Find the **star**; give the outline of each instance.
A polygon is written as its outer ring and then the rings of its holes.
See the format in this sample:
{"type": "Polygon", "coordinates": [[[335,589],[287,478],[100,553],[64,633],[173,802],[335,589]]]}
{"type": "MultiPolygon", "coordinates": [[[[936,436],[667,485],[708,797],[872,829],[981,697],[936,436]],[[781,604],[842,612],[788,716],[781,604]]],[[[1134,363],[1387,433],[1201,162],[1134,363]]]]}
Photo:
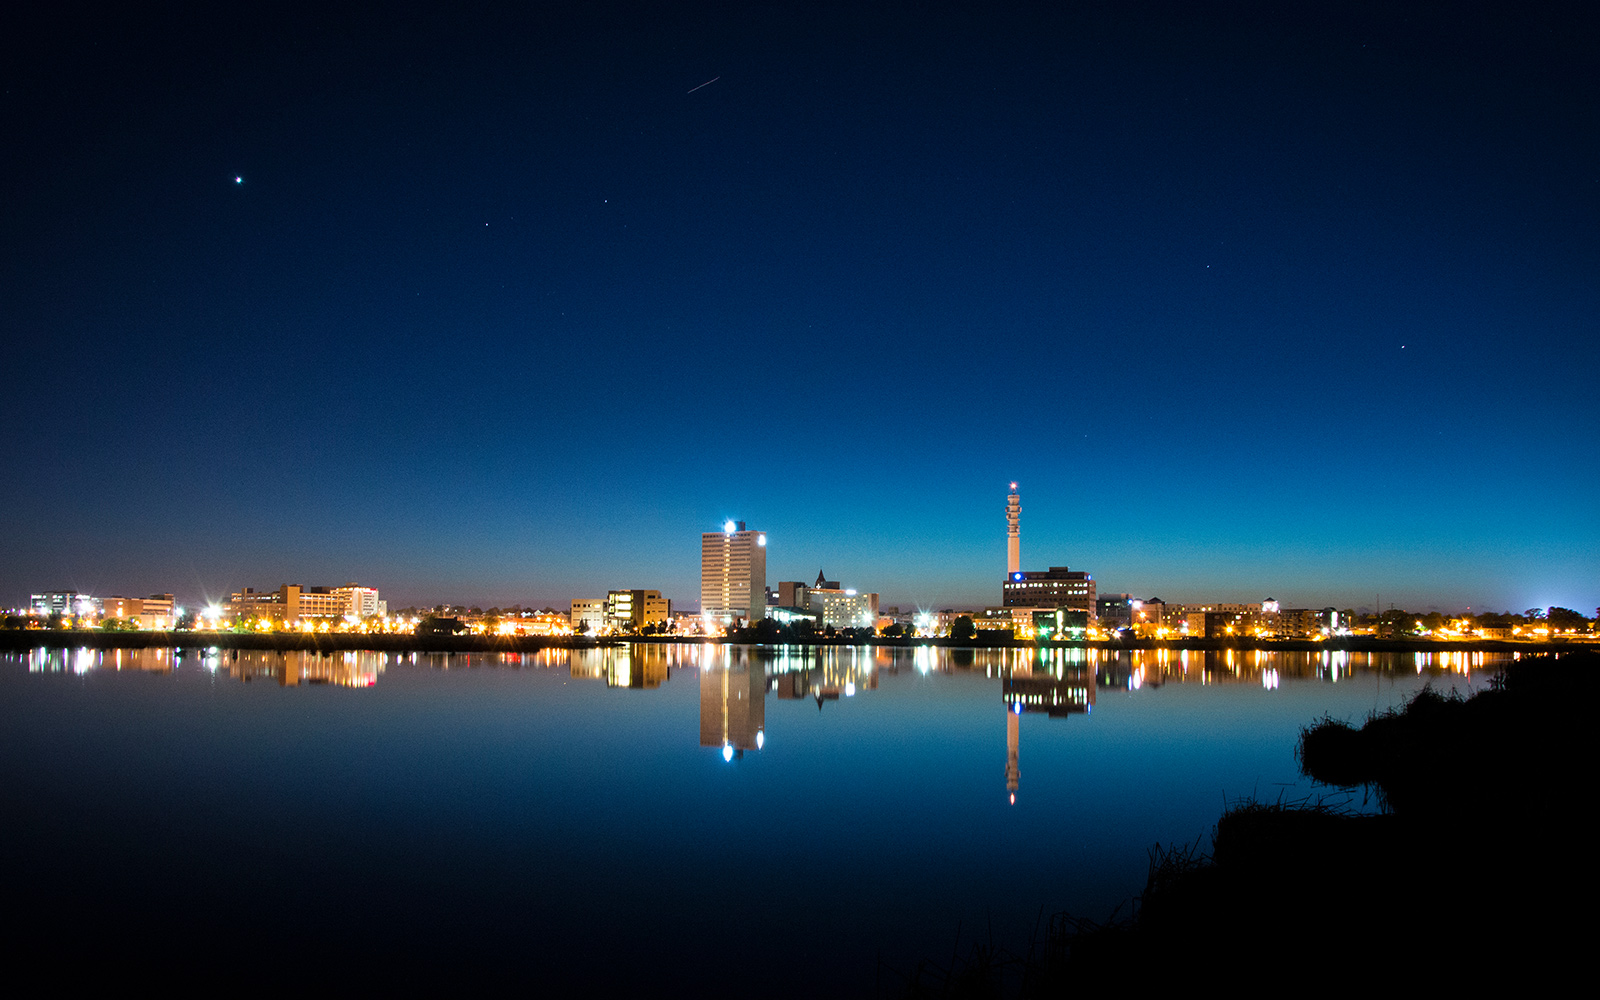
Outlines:
{"type": "Polygon", "coordinates": [[[236,176],[235,181],[236,185],[242,185],[242,176],[236,176]]]}

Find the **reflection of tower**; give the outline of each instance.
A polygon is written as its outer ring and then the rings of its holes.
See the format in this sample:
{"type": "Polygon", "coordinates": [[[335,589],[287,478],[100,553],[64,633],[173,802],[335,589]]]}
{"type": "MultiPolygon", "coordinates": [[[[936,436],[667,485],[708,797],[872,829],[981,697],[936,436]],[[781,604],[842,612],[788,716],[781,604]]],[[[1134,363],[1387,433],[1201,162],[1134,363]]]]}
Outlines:
{"type": "Polygon", "coordinates": [[[700,746],[722,748],[724,759],[730,760],[748,750],[759,750],[764,744],[764,699],[766,691],[766,674],[764,662],[741,659],[737,664],[725,654],[721,664],[706,663],[702,665],[700,675],[700,746]]]}
{"type": "Polygon", "coordinates": [[[1010,795],[1010,801],[1013,805],[1016,800],[1016,792],[1019,786],[1019,727],[1021,706],[1007,706],[1007,748],[1006,787],[1010,795]]]}
{"type": "Polygon", "coordinates": [[[1020,498],[1017,488],[1017,484],[1013,481],[1007,500],[1008,574],[1020,571],[1020,498]]]}

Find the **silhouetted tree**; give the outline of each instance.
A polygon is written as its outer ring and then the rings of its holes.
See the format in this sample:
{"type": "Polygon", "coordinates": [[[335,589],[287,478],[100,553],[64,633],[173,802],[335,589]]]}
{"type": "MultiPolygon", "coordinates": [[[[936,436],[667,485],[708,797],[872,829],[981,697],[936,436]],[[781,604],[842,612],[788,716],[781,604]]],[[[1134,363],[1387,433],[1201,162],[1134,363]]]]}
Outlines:
{"type": "Polygon", "coordinates": [[[1550,607],[1545,617],[1552,628],[1571,629],[1585,629],[1589,623],[1587,619],[1576,611],[1560,607],[1550,607]]]}
{"type": "Polygon", "coordinates": [[[977,629],[971,617],[966,615],[960,615],[952,623],[950,629],[950,637],[959,640],[970,640],[976,637],[977,629]]]}

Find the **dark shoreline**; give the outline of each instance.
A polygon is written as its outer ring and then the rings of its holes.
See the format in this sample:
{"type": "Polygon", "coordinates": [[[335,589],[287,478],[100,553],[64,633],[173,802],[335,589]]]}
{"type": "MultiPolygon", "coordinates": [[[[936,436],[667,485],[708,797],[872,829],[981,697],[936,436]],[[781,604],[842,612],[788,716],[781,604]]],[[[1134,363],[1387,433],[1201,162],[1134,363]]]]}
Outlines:
{"type": "Polygon", "coordinates": [[[1302,773],[1325,786],[1330,798],[1297,802],[1241,800],[1229,804],[1213,828],[1209,853],[1200,843],[1152,847],[1148,881],[1128,917],[1101,922],[1058,912],[1022,956],[974,943],[968,955],[924,963],[900,975],[900,996],[1064,996],[1094,990],[1190,988],[1198,969],[1229,968],[1250,993],[1307,981],[1307,957],[1324,948],[1331,967],[1359,952],[1377,981],[1438,989],[1510,984],[1533,990],[1571,982],[1585,951],[1589,894],[1585,862],[1588,695],[1600,678],[1600,653],[1570,646],[1559,654],[1521,658],[1470,699],[1425,688],[1400,709],[1369,715],[1363,724],[1334,719],[1308,720],[1295,751],[1302,773]],[[1365,789],[1381,806],[1377,814],[1361,814],[1326,802],[1365,789]]]}
{"type": "Polygon", "coordinates": [[[0,630],[0,650],[17,651],[39,648],[215,648],[293,651],[464,652],[527,652],[545,649],[586,649],[642,644],[719,644],[753,646],[872,646],[909,648],[920,646],[966,649],[1064,649],[1208,651],[1223,650],[1304,652],[1331,651],[1358,652],[1517,652],[1532,653],[1591,648],[1587,643],[1548,642],[1387,640],[1358,637],[1322,641],[1238,639],[1116,640],[1039,643],[1021,640],[968,641],[948,639],[819,639],[802,643],[759,644],[679,636],[558,637],[466,636],[338,633],[152,632],[77,630],[0,630]]]}

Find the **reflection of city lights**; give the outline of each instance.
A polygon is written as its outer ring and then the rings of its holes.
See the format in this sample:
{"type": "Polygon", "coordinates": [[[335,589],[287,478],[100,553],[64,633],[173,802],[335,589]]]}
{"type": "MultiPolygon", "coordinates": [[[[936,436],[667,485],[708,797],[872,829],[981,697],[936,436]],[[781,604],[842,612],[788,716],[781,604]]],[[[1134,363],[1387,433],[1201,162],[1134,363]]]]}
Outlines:
{"type": "Polygon", "coordinates": [[[724,761],[729,761],[733,760],[734,750],[731,743],[725,742],[723,747],[722,754],[724,761]]]}
{"type": "Polygon", "coordinates": [[[764,748],[764,730],[758,730],[756,736],[756,747],[758,750],[764,748]]]}

